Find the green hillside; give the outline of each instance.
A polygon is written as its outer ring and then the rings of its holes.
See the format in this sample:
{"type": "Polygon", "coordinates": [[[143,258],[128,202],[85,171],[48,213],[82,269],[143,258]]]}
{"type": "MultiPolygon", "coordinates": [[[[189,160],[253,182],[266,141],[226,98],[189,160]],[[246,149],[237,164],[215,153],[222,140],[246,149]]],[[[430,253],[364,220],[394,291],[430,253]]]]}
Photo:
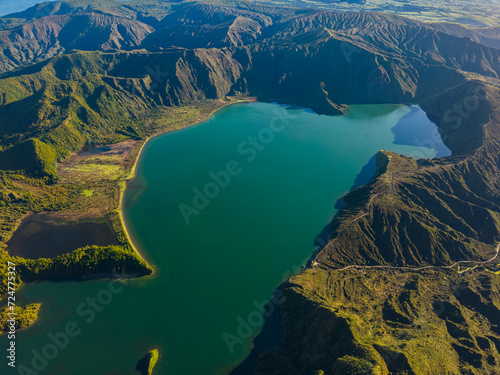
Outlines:
{"type": "Polygon", "coordinates": [[[389,152],[378,153],[376,176],[368,183],[345,196],[346,205],[332,223],[332,239],[311,259],[306,270],[282,286],[287,297],[282,309],[284,332],[283,343],[260,356],[257,374],[495,374],[500,367],[500,306],[497,251],[500,238],[500,51],[492,46],[497,39],[469,27],[434,25],[382,13],[338,13],[321,10],[270,7],[253,3],[201,2],[172,3],[153,1],[138,3],[74,0],[40,5],[23,12],[0,19],[0,98],[0,273],[5,274],[8,260],[18,264],[19,275],[15,282],[86,277],[125,271],[137,276],[154,272],[137,253],[124,230],[120,214],[120,199],[141,148],[149,137],[197,123],[225,104],[248,98],[305,106],[321,114],[340,115],[349,104],[400,103],[420,105],[438,126],[441,137],[453,153],[452,157],[418,161],[389,152]],[[29,221],[56,226],[95,223],[109,226],[113,238],[105,245],[91,245],[51,258],[26,259],[13,257],[6,250],[15,231],[29,221]]]}

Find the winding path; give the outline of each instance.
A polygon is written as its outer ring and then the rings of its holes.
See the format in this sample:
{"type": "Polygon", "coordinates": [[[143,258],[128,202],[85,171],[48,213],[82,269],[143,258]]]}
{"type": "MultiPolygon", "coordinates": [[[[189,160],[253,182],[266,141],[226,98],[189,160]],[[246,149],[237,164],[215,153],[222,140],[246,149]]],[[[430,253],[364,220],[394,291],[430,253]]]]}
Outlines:
{"type": "MultiPolygon", "coordinates": [[[[350,265],[342,268],[332,269],[335,271],[342,271],[350,269],[381,269],[385,268],[390,269],[394,269],[410,271],[420,271],[430,269],[451,269],[462,264],[484,265],[492,262],[499,257],[500,249],[500,243],[496,249],[496,253],[491,259],[484,261],[459,261],[447,266],[441,266],[433,265],[418,267],[401,266],[381,265],[367,266],[369,265],[350,265]]],[[[318,256],[325,250],[333,246],[342,234],[353,224],[357,221],[364,217],[368,215],[372,205],[373,200],[377,197],[383,193],[378,193],[371,198],[369,202],[367,212],[364,214],[352,220],[337,236],[334,240],[319,252],[318,256]]],[[[314,261],[312,266],[315,267],[320,263],[314,261]]],[[[392,179],[392,173],[391,176],[392,179]]]]}
{"type": "MultiPolygon", "coordinates": [[[[484,261],[459,261],[447,266],[441,266],[433,265],[418,267],[401,266],[381,265],[367,266],[369,265],[350,265],[342,268],[332,269],[335,271],[342,271],[350,269],[384,269],[382,268],[411,271],[420,271],[430,269],[451,269],[462,264],[484,265],[492,262],[499,257],[500,249],[500,243],[496,249],[495,255],[491,259],[484,261]]],[[[347,225],[341,231],[332,241],[319,252],[317,256],[327,249],[333,247],[335,243],[346,230],[353,224],[369,214],[374,199],[383,193],[378,193],[371,197],[367,208],[367,212],[355,218],[347,225]]],[[[458,165],[476,156],[479,149],[477,149],[474,155],[458,163],[458,165]]],[[[391,191],[393,191],[393,171],[391,174],[391,191]]],[[[313,268],[320,264],[313,260],[312,267],[313,268]]],[[[463,271],[458,273],[466,272],[467,270],[463,271]]]]}
{"type": "Polygon", "coordinates": [[[450,269],[454,267],[463,263],[471,263],[475,265],[481,265],[490,263],[496,259],[499,255],[500,247],[500,243],[496,249],[496,253],[490,260],[484,261],[460,261],[448,266],[437,266],[433,265],[420,267],[407,267],[401,266],[381,265],[371,266],[357,265],[353,265],[347,266],[343,268],[333,270],[337,271],[341,271],[354,268],[360,268],[364,269],[369,268],[380,268],[397,269],[411,271],[419,271],[429,269],[437,269],[435,268],[444,269],[450,269]]]}

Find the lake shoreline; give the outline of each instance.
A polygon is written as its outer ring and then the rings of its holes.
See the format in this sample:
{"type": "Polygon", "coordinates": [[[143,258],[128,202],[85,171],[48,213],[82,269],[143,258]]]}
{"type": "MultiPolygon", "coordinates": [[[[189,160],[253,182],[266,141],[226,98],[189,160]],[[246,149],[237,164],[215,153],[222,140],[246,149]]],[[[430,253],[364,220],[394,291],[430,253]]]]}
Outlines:
{"type": "MultiPolygon", "coordinates": [[[[169,296],[158,303],[168,308],[173,298],[181,307],[168,312],[170,317],[160,324],[170,333],[169,345],[174,345],[184,330],[178,330],[207,307],[213,311],[210,299],[225,300],[233,295],[231,302],[222,310],[199,319],[216,332],[199,333],[200,345],[215,353],[206,365],[217,373],[218,369],[236,369],[252,353],[263,347],[256,346],[258,329],[247,329],[254,334],[244,338],[239,336],[239,327],[258,315],[263,321],[262,309],[253,305],[251,301],[265,301],[284,280],[281,275],[304,271],[299,267],[307,263],[317,246],[313,242],[335,213],[335,202],[349,190],[367,161],[381,149],[391,149],[403,153],[409,153],[419,146],[395,145],[392,129],[411,111],[403,105],[365,106],[354,107],[352,116],[322,116],[304,109],[276,103],[257,102],[227,108],[189,131],[166,134],[144,149],[138,161],[137,178],[124,198],[124,214],[130,233],[147,257],[151,255],[158,264],[156,282],[143,293],[169,296]],[[280,126],[279,119],[291,121],[282,131],[250,145],[249,139],[259,140],[259,134],[280,126]],[[316,190],[313,198],[296,196],[303,186],[303,181],[312,181],[316,190]],[[225,168],[229,160],[239,164],[239,172],[232,176],[225,168]],[[196,208],[191,217],[179,210],[180,204],[196,208]],[[193,195],[206,197],[204,207],[193,202],[193,195]],[[339,162],[340,153],[353,162],[349,164],[339,162]],[[234,242],[246,236],[246,240],[235,249],[234,242]],[[207,186],[215,187],[218,180],[217,193],[206,190],[207,186]],[[295,215],[288,214],[291,201],[294,205],[295,215]],[[254,269],[258,269],[267,276],[256,276],[254,269]],[[207,297],[192,299],[193,292],[207,297]],[[361,132],[366,133],[367,137],[356,137],[361,132]],[[249,227],[254,235],[248,236],[249,227]],[[309,217],[305,224],[302,217],[309,217]],[[298,228],[290,233],[290,228],[298,228]]],[[[266,346],[280,342],[278,326],[271,325],[272,337],[263,341],[266,346]]],[[[198,364],[192,364],[190,373],[199,373],[198,364]]],[[[278,301],[264,311],[278,310],[278,301]]],[[[171,361],[180,369],[183,364],[176,359],[171,361]]],[[[179,349],[177,356],[181,357],[187,353],[179,349]]]]}
{"type": "Polygon", "coordinates": [[[133,164],[127,177],[119,182],[120,188],[118,207],[116,209],[120,219],[122,229],[130,246],[140,259],[144,260],[153,270],[149,277],[156,276],[158,272],[157,266],[153,267],[151,264],[151,260],[148,260],[139,250],[139,246],[134,242],[126,225],[123,210],[124,198],[125,192],[129,184],[135,180],[137,176],[137,166],[143,155],[144,148],[151,140],[169,133],[189,128],[200,124],[222,109],[235,104],[255,102],[256,98],[249,98],[247,99],[239,99],[227,103],[212,111],[203,118],[193,124],[187,125],[179,129],[169,130],[147,137],[140,147],[133,164]]]}
{"type": "MultiPolygon", "coordinates": [[[[237,375],[254,366],[257,355],[280,344],[283,334],[279,312],[281,301],[268,302],[272,293],[291,272],[298,271],[318,246],[312,242],[331,219],[336,198],[349,188],[374,151],[393,147],[398,152],[409,152],[408,146],[394,145],[392,128],[406,113],[400,108],[359,107],[358,116],[323,116],[298,108],[287,108],[271,103],[242,103],[211,116],[220,109],[236,103],[221,100],[193,107],[169,109],[152,114],[147,136],[137,141],[126,155],[120,153],[121,176],[113,181],[114,191],[111,210],[113,226],[129,256],[151,265],[145,274],[97,272],[85,279],[86,283],[73,292],[70,284],[42,285],[32,288],[32,297],[47,296],[54,286],[69,294],[65,301],[49,301],[53,316],[66,312],[68,304],[78,306],[87,296],[98,295],[102,283],[114,278],[129,278],[134,287],[126,289],[123,296],[103,311],[94,331],[112,336],[126,325],[135,341],[119,343],[103,356],[110,357],[126,351],[132,355],[124,363],[108,365],[127,374],[137,360],[153,347],[170,354],[168,364],[160,361],[157,372],[171,367],[175,373],[198,374],[201,368],[214,370],[210,373],[237,375]],[[222,171],[228,160],[238,160],[244,173],[231,177],[232,185],[210,203],[210,208],[187,225],[177,210],[179,202],[191,202],[193,188],[204,190],[204,185],[213,184],[211,171],[222,171]],[[262,129],[271,129],[271,118],[283,112],[282,119],[291,119],[281,134],[276,134],[273,143],[265,138],[253,161],[238,150],[244,145],[243,151],[250,149],[249,138],[263,134],[262,129]],[[311,181],[317,191],[310,197],[296,194],[304,186],[302,181],[311,181]],[[193,345],[204,362],[185,364],[193,345]],[[247,235],[251,223],[255,234],[234,249],[235,239],[247,235]],[[146,308],[149,318],[137,325],[136,313],[143,314],[146,308]],[[340,153],[353,162],[352,166],[338,162],[340,153]],[[213,299],[230,302],[220,309],[214,306],[213,299]],[[186,132],[167,134],[193,125],[201,125],[186,132]],[[291,201],[297,215],[281,215],[289,211],[291,201]],[[248,325],[249,338],[239,332],[248,325]],[[194,329],[186,341],[182,339],[193,325],[194,329]],[[149,143],[154,134],[166,136],[149,143]],[[362,152],[355,151],[348,141],[354,142],[362,152]],[[356,137],[363,129],[368,137],[356,137]],[[254,274],[260,268],[262,275],[254,274]]],[[[45,343],[44,327],[34,332],[34,342],[45,343]]],[[[82,375],[95,365],[90,362],[74,372],[82,375]]],[[[61,363],[71,363],[72,353],[61,357],[61,363]]],[[[62,281],[82,281],[77,278],[62,281]]]]}

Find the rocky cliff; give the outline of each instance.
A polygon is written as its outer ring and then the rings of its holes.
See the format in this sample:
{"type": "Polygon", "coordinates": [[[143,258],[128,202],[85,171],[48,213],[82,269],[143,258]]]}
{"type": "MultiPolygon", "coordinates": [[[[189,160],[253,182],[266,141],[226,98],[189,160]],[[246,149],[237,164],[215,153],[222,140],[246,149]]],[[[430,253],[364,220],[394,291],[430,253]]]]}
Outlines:
{"type": "MultiPolygon", "coordinates": [[[[322,114],[341,114],[346,104],[387,103],[419,104],[439,127],[441,137],[453,152],[453,157],[419,160],[387,152],[377,154],[377,172],[369,183],[345,196],[346,205],[331,225],[331,241],[311,259],[308,269],[282,286],[286,297],[282,306],[284,337],[281,346],[262,355],[256,372],[260,374],[498,374],[500,366],[500,300],[497,250],[500,239],[500,96],[499,92],[500,56],[494,42],[497,34],[456,26],[429,24],[381,13],[339,13],[306,9],[276,8],[238,2],[138,3],[72,0],[39,5],[24,12],[1,18],[0,40],[0,163],[3,170],[22,170],[33,177],[50,176],[56,179],[51,165],[87,143],[110,143],[120,137],[138,139],[148,132],[143,119],[154,109],[197,103],[238,94],[257,96],[259,100],[283,102],[308,107],[322,114]],[[23,158],[12,157],[23,149],[23,158]]],[[[38,277],[33,270],[30,280],[38,277]]]]}

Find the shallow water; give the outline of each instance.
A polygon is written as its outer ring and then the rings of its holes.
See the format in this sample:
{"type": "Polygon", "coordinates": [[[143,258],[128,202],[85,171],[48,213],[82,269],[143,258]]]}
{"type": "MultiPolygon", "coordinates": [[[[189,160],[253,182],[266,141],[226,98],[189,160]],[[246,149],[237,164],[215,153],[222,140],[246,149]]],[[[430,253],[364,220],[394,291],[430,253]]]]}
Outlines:
{"type": "MultiPolygon", "coordinates": [[[[370,179],[373,173],[373,156],[381,149],[422,157],[447,156],[450,150],[436,143],[435,127],[418,107],[395,105],[352,106],[345,117],[321,116],[304,109],[260,103],[229,105],[199,125],[154,138],[145,147],[137,168],[137,178],[127,189],[124,199],[124,213],[128,229],[141,252],[157,271],[154,277],[126,281],[124,285],[103,280],[80,283],[69,282],[32,284],[17,292],[22,302],[43,301],[40,324],[18,334],[18,364],[45,366],[41,374],[79,375],[98,374],[134,374],[135,363],[150,349],[159,347],[161,356],[156,373],[174,375],[225,374],[246,357],[262,322],[262,307],[286,275],[296,272],[322,241],[318,237],[336,213],[335,205],[346,192],[370,179]],[[49,334],[63,331],[68,323],[74,323],[79,331],[53,359],[44,360],[36,353],[51,355],[49,334]]],[[[3,348],[7,342],[3,337],[0,341],[3,348]]]]}

